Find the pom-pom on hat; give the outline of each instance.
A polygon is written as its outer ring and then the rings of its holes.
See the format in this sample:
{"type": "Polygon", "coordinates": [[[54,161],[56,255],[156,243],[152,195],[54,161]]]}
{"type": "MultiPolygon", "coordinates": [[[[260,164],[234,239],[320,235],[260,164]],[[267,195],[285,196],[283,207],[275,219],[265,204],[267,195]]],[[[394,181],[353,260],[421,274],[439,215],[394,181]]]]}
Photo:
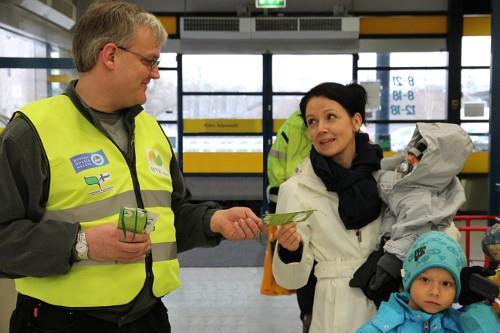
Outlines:
{"type": "Polygon", "coordinates": [[[462,268],[466,266],[466,259],[463,251],[461,247],[458,243],[443,232],[433,231],[424,234],[417,238],[408,251],[406,259],[403,264],[403,285],[405,290],[409,291],[412,283],[416,277],[428,269],[437,267],[447,270],[455,280],[456,292],[455,298],[458,299],[461,290],[460,275],[462,268]]]}

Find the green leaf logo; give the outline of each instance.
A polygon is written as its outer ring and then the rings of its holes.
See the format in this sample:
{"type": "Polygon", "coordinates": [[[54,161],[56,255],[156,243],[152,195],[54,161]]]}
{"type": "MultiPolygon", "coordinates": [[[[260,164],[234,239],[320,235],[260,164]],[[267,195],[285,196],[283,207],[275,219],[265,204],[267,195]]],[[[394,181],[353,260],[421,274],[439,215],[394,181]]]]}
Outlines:
{"type": "Polygon", "coordinates": [[[162,166],[163,164],[162,160],[160,156],[161,155],[156,155],[154,159],[154,163],[159,166],[162,166]]]}

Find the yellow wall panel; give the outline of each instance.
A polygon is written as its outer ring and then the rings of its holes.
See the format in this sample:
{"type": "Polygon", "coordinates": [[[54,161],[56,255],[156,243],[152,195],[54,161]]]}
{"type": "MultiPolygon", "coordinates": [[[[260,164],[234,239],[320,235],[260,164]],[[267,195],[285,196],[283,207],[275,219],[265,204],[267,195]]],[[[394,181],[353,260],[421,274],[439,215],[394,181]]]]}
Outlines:
{"type": "Polygon", "coordinates": [[[285,123],[286,119],[273,119],[273,131],[277,133],[281,126],[285,123]]]}
{"type": "MultiPolygon", "coordinates": [[[[210,153],[184,153],[183,157],[184,173],[263,173],[263,156],[261,152],[243,153],[230,152],[218,153],[214,152],[210,153]]],[[[489,152],[474,152],[466,161],[463,168],[462,173],[470,173],[487,174],[489,171],[489,152]]],[[[391,152],[384,152],[384,157],[389,157],[398,153],[390,151],[391,152]]]]}
{"type": "Polygon", "coordinates": [[[489,152],[473,152],[469,157],[465,163],[461,173],[489,173],[489,152]]]}
{"type": "Polygon", "coordinates": [[[184,124],[184,133],[262,133],[262,121],[259,119],[186,119],[183,124],[184,124]]]}
{"type": "Polygon", "coordinates": [[[186,173],[263,173],[263,154],[259,152],[257,153],[196,153],[184,153],[183,158],[183,172],[186,173]]]}
{"type": "Polygon", "coordinates": [[[464,17],[463,30],[463,36],[487,36],[491,35],[491,15],[485,15],[483,16],[476,16],[464,17]]]}
{"type": "Polygon", "coordinates": [[[70,83],[69,82],[78,78],[79,77],[75,74],[76,75],[48,75],[47,80],[49,82],[70,83]]]}
{"type": "Polygon", "coordinates": [[[162,24],[169,35],[173,35],[177,34],[177,17],[173,16],[157,16],[157,17],[162,24]]]}
{"type": "Polygon", "coordinates": [[[437,15],[431,16],[406,16],[374,17],[360,17],[360,35],[384,35],[427,34],[447,34],[447,16],[437,15]]]}

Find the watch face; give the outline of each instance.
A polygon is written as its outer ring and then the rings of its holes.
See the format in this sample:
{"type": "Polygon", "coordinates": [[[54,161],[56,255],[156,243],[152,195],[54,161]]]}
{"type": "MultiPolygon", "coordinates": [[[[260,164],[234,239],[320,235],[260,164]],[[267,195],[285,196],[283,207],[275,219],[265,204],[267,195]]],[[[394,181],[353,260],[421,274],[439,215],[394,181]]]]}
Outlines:
{"type": "Polygon", "coordinates": [[[75,247],[79,255],[85,255],[87,254],[88,248],[85,244],[79,243],[77,243],[75,247]]]}

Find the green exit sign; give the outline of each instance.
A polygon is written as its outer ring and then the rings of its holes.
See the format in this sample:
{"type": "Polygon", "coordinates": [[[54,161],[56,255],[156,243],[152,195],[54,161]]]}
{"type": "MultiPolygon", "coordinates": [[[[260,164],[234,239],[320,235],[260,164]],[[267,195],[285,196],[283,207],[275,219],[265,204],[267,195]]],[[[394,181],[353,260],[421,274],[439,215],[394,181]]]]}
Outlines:
{"type": "Polygon", "coordinates": [[[285,8],[286,6],[286,0],[256,0],[256,8],[285,8]]]}

